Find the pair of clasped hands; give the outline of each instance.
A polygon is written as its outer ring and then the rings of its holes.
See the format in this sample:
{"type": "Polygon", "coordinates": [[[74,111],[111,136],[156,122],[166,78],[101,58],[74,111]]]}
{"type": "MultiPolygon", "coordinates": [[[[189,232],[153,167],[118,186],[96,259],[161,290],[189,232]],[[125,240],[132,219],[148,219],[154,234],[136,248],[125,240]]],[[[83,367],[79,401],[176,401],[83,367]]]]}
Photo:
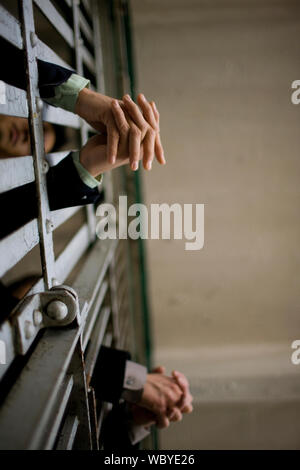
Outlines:
{"type": "MultiPolygon", "coordinates": [[[[138,105],[126,94],[122,100],[117,100],[85,88],[79,94],[76,105],[75,112],[94,128],[101,133],[90,138],[80,152],[80,162],[94,177],[125,164],[129,164],[132,170],[137,171],[141,159],[145,169],[150,171],[155,155],[158,162],[163,165],[166,163],[160,137],[159,114],[154,102],[148,102],[143,94],[138,95],[138,105]]],[[[135,424],[147,426],[155,424],[160,428],[167,427],[171,421],[181,421],[183,413],[191,413],[193,396],[190,394],[188,381],[184,375],[177,371],[173,371],[171,376],[166,376],[164,367],[160,366],[148,374],[140,402],[130,406],[135,424]]]]}
{"type": "Polygon", "coordinates": [[[76,104],[75,112],[101,134],[93,136],[80,151],[80,163],[88,170],[91,175],[95,176],[125,164],[130,164],[130,168],[135,172],[138,168],[140,159],[146,171],[151,169],[155,154],[159,163],[163,165],[166,163],[160,137],[159,120],[159,114],[154,102],[148,102],[142,93],[138,97],[138,105],[126,94],[122,100],[117,100],[93,91],[87,88],[80,91],[76,104]]]}
{"type": "Polygon", "coordinates": [[[136,405],[132,405],[132,413],[134,422],[139,425],[150,426],[154,424],[159,428],[163,428],[168,427],[171,421],[181,421],[183,413],[191,413],[193,409],[192,404],[193,398],[190,392],[188,380],[183,374],[178,371],[173,371],[171,377],[165,376],[165,367],[159,366],[147,375],[147,379],[145,384],[144,389],[140,402],[136,405]]]}

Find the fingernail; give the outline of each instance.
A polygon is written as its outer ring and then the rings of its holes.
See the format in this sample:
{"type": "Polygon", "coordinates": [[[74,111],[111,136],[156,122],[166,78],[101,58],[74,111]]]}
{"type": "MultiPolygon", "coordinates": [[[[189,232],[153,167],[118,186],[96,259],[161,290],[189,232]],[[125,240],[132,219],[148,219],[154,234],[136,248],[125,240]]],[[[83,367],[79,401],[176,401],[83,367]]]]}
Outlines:
{"type": "Polygon", "coordinates": [[[152,163],[150,162],[148,162],[146,166],[147,170],[151,170],[152,167],[152,163]]]}
{"type": "Polygon", "coordinates": [[[145,96],[143,95],[145,94],[142,94],[140,95],[142,100],[146,100],[145,96]]]}
{"type": "Polygon", "coordinates": [[[153,100],[153,105],[156,112],[157,110],[156,105],[154,101],[153,100]]]}
{"type": "Polygon", "coordinates": [[[111,156],[110,159],[110,163],[113,164],[115,163],[116,159],[116,157],[115,156],[111,156]]]}
{"type": "Polygon", "coordinates": [[[137,162],[133,162],[131,165],[132,170],[135,171],[138,169],[138,163],[137,162]]]}
{"type": "Polygon", "coordinates": [[[124,97],[124,99],[126,99],[130,101],[132,101],[131,97],[129,96],[131,95],[126,94],[124,97]]]}
{"type": "Polygon", "coordinates": [[[113,100],[113,104],[112,102],[113,106],[118,107],[119,105],[119,104],[117,100],[113,100]]]}

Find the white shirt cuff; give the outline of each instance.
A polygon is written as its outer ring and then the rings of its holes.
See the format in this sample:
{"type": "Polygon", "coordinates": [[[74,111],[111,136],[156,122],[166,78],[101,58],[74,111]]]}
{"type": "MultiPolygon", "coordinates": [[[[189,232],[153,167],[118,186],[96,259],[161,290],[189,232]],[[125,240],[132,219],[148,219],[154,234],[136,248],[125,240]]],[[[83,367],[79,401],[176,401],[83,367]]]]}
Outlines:
{"type": "Polygon", "coordinates": [[[75,166],[82,181],[88,186],[93,189],[94,188],[98,186],[102,183],[103,176],[101,174],[95,178],[88,171],[80,162],[80,152],[78,151],[73,151],[72,154],[73,161],[75,166]]]}
{"type": "Polygon", "coordinates": [[[74,112],[77,99],[80,92],[83,88],[89,87],[90,81],[74,73],[73,73],[67,81],[55,87],[55,96],[52,98],[48,98],[44,100],[52,105],[60,107],[70,112],[74,112]]]}
{"type": "Polygon", "coordinates": [[[136,403],[140,401],[143,391],[147,376],[147,368],[142,365],[129,360],[126,361],[124,380],[123,385],[124,391],[123,389],[122,397],[127,401],[132,403],[136,403]]]}
{"type": "Polygon", "coordinates": [[[141,425],[137,425],[133,423],[129,428],[129,438],[132,445],[135,445],[141,441],[145,438],[150,434],[150,428],[147,428],[141,425]]]}

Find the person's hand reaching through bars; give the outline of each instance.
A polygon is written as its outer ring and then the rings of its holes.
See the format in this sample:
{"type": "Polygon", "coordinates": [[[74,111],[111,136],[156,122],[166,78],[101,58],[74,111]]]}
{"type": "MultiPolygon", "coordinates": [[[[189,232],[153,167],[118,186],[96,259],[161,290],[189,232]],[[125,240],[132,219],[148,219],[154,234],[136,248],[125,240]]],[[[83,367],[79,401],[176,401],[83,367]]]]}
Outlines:
{"type": "Polygon", "coordinates": [[[160,137],[160,129],[159,114],[154,102],[149,103],[143,94],[138,94],[138,102],[139,106],[127,95],[123,96],[123,101],[125,109],[121,106],[117,100],[113,100],[113,109],[114,117],[120,133],[120,141],[128,144],[130,165],[133,170],[138,169],[138,163],[141,158],[143,159],[143,165],[146,170],[151,170],[153,160],[155,155],[160,164],[166,163],[160,137]]]}
{"type": "Polygon", "coordinates": [[[109,97],[93,91],[87,88],[83,88],[80,92],[76,101],[75,112],[89,123],[94,128],[103,134],[93,141],[102,145],[106,142],[106,154],[107,164],[114,168],[118,159],[125,154],[129,161],[132,170],[137,170],[139,161],[141,157],[141,148],[143,153],[144,168],[150,170],[155,153],[159,163],[164,164],[165,160],[159,132],[159,115],[154,103],[150,104],[142,94],[139,95],[138,100],[139,108],[131,99],[129,95],[125,95],[122,101],[113,99],[109,97]]]}
{"type": "MultiPolygon", "coordinates": [[[[108,136],[102,134],[91,137],[86,144],[80,151],[80,162],[92,176],[97,176],[100,174],[125,164],[132,164],[132,154],[136,163],[136,155],[139,162],[142,158],[145,168],[151,167],[155,151],[158,161],[163,164],[165,163],[162,146],[160,142],[159,127],[159,115],[154,102],[149,103],[141,97],[139,97],[142,112],[151,122],[155,121],[156,125],[156,132],[154,141],[144,138],[142,144],[140,141],[143,135],[141,132],[139,135],[138,148],[135,140],[130,142],[130,132],[126,126],[130,118],[126,117],[125,104],[124,107],[118,104],[118,101],[113,100],[111,104],[112,110],[120,132],[118,140],[117,156],[113,164],[107,158],[108,136]]],[[[137,105],[136,106],[133,102],[128,106],[132,108],[131,112],[137,122],[140,119],[142,114],[137,105]]],[[[143,121],[140,121],[140,126],[142,126],[143,121]]]]}
{"type": "Polygon", "coordinates": [[[159,366],[148,375],[143,394],[140,402],[131,406],[132,417],[135,424],[141,425],[148,427],[155,424],[160,428],[165,428],[169,426],[170,422],[182,421],[182,414],[187,413],[191,413],[193,409],[192,404],[193,398],[189,390],[189,384],[184,374],[177,371],[172,371],[172,377],[165,376],[165,367],[159,366]]]}

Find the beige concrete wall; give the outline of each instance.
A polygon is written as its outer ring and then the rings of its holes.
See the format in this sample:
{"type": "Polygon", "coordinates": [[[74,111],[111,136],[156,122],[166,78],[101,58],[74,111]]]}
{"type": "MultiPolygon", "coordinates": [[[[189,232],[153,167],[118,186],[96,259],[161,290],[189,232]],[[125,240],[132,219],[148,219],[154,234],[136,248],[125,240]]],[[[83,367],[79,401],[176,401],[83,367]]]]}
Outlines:
{"type": "MultiPolygon", "coordinates": [[[[250,370],[257,384],[262,385],[274,359],[279,365],[268,374],[287,377],[299,376],[300,366],[290,366],[291,341],[300,338],[300,309],[299,302],[300,256],[299,246],[300,234],[299,206],[300,200],[300,134],[299,130],[300,108],[291,104],[291,81],[300,78],[300,2],[285,0],[132,0],[133,19],[139,84],[139,90],[155,100],[161,112],[161,128],[168,164],[163,169],[156,164],[151,173],[144,176],[147,203],[156,202],[205,203],[205,247],[199,252],[184,251],[184,241],[149,241],[148,246],[156,353],[157,361],[163,361],[170,367],[184,368],[190,376],[200,404],[202,392],[197,385],[204,379],[202,371],[206,370],[205,378],[230,380],[234,376],[239,384],[241,374],[250,370]],[[277,360],[269,351],[278,351],[277,360]],[[217,361],[221,354],[226,363],[217,361]],[[258,348],[260,355],[251,354],[258,348]]],[[[266,421],[269,431],[260,431],[261,413],[260,418],[251,422],[256,424],[257,445],[297,445],[284,431],[272,437],[272,422],[266,421]]],[[[194,445],[212,447],[211,441],[205,440],[205,423],[193,417],[194,445]],[[200,432],[195,431],[196,421],[200,432]]],[[[176,440],[171,430],[163,436],[163,445],[180,447],[185,442],[176,440]]],[[[241,415],[239,420],[233,418],[234,436],[244,436],[237,446],[248,439],[237,423],[243,422],[241,415]]],[[[287,391],[282,389],[281,401],[286,399],[287,391]]],[[[221,390],[215,401],[223,401],[221,390]]],[[[260,387],[258,394],[268,401],[260,387]]],[[[222,447],[222,437],[214,443],[222,447]]]]}

